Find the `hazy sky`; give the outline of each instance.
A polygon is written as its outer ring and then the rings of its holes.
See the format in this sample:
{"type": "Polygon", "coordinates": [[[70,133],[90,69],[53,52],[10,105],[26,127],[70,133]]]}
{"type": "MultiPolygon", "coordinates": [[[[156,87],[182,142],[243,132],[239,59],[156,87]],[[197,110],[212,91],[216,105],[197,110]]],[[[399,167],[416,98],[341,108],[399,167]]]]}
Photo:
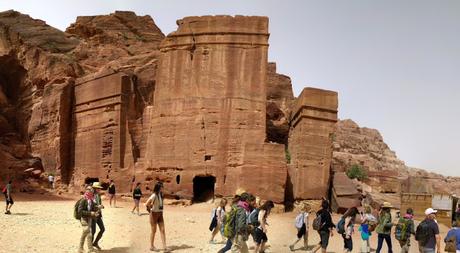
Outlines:
{"type": "Polygon", "coordinates": [[[234,0],[230,1],[216,0],[201,1],[107,0],[79,0],[72,1],[54,0],[24,0],[18,1],[0,0],[0,11],[13,9],[45,21],[49,24],[63,30],[80,15],[108,14],[116,10],[133,10],[139,15],[151,15],[162,31],[166,34],[176,29],[176,20],[184,16],[225,14],[264,15],[270,18],[270,39],[269,60],[277,62],[278,72],[288,75],[292,78],[295,95],[299,94],[303,87],[311,86],[339,91],[339,115],[340,119],[351,118],[362,126],[379,129],[387,143],[407,165],[419,167],[449,175],[459,176],[460,152],[460,35],[460,1],[391,0],[373,1],[329,1],[325,0],[309,1],[266,1],[234,0]]]}

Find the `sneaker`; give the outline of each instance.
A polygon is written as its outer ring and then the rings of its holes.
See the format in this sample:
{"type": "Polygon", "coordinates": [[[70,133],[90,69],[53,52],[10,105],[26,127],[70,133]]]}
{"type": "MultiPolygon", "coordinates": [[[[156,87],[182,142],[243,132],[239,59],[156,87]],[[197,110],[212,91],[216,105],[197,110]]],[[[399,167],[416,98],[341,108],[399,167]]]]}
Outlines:
{"type": "Polygon", "coordinates": [[[158,251],[155,247],[151,247],[150,250],[150,251],[154,251],[157,252],[158,251]]]}
{"type": "Polygon", "coordinates": [[[292,251],[294,251],[294,245],[289,245],[289,249],[292,251]]]}
{"type": "Polygon", "coordinates": [[[210,244],[215,244],[215,241],[214,240],[210,240],[209,243],[210,244]]]}
{"type": "Polygon", "coordinates": [[[101,247],[96,243],[97,244],[93,244],[93,247],[97,249],[97,250],[101,250],[101,247]]]}

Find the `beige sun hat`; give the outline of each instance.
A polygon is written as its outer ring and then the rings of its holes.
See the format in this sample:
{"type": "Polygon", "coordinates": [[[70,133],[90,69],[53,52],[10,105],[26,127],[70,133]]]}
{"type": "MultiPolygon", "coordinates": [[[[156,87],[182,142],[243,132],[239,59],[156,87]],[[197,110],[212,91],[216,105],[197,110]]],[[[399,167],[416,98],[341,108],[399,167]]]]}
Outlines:
{"type": "Polygon", "coordinates": [[[387,202],[383,202],[382,206],[380,207],[385,208],[392,208],[393,207],[391,203],[387,202]]]}
{"type": "Polygon", "coordinates": [[[235,193],[237,195],[241,196],[241,194],[246,192],[244,189],[240,188],[238,188],[235,193]]]}
{"type": "Polygon", "coordinates": [[[97,189],[101,189],[104,187],[102,187],[100,182],[93,182],[92,187],[97,189]]]}

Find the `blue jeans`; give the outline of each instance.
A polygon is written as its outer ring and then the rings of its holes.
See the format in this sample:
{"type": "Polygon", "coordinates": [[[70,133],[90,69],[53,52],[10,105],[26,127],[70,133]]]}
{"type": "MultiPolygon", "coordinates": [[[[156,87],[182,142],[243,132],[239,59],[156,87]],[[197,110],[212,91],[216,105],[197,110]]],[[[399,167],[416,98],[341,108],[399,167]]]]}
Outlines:
{"type": "Polygon", "coordinates": [[[376,253],[380,253],[381,250],[383,245],[383,241],[385,240],[387,244],[388,248],[388,252],[390,253],[394,252],[392,251],[392,247],[391,236],[388,234],[378,234],[378,243],[376,251],[376,253]]]}

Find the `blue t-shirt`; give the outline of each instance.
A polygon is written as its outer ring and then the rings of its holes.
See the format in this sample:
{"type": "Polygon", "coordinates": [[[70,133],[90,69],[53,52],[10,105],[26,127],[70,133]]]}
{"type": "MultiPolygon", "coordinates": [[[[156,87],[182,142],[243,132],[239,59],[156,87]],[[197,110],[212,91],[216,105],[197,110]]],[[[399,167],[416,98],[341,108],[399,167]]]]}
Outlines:
{"type": "Polygon", "coordinates": [[[439,235],[439,229],[438,224],[433,220],[429,219],[425,221],[427,221],[430,229],[431,231],[430,236],[426,245],[424,246],[425,248],[434,249],[436,248],[436,240],[435,236],[438,235],[439,235]]]}
{"type": "Polygon", "coordinates": [[[454,228],[450,230],[447,234],[445,238],[445,241],[449,238],[455,235],[456,237],[457,246],[456,247],[457,251],[459,251],[460,249],[460,229],[458,228],[454,228]]]}

